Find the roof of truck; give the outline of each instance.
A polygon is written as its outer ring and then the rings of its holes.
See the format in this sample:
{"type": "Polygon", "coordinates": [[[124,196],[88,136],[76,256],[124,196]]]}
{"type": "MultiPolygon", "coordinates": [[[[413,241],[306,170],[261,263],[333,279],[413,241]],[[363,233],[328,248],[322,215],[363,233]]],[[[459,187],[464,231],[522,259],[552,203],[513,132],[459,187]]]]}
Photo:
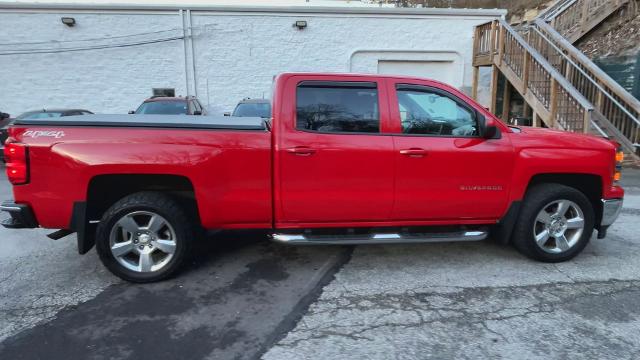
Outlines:
{"type": "Polygon", "coordinates": [[[143,101],[146,102],[151,102],[168,101],[172,101],[183,102],[189,99],[195,99],[191,97],[184,97],[180,96],[176,97],[158,96],[154,96],[143,101]]]}
{"type": "Polygon", "coordinates": [[[272,101],[268,99],[261,99],[245,98],[239,102],[239,104],[254,103],[260,104],[261,103],[269,103],[272,101]]]}
{"type": "Polygon", "coordinates": [[[314,77],[330,78],[335,77],[337,80],[341,78],[361,78],[365,81],[372,81],[376,79],[383,79],[408,80],[418,80],[427,81],[448,87],[452,86],[440,81],[428,78],[416,76],[397,75],[389,74],[346,73],[329,73],[293,72],[285,72],[277,75],[277,78],[287,78],[295,76],[314,77]]]}

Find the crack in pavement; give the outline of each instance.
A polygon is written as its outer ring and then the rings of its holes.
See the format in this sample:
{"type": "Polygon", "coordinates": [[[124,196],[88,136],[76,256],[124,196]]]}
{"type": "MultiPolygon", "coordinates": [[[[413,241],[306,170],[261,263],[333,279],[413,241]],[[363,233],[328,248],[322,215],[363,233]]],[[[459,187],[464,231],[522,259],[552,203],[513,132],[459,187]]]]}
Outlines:
{"type": "MultiPolygon", "coordinates": [[[[502,331],[497,325],[522,321],[532,317],[553,317],[563,313],[571,313],[582,318],[607,322],[635,322],[635,318],[640,314],[640,309],[626,309],[618,314],[588,314],[588,309],[576,305],[587,300],[591,303],[598,303],[597,297],[607,305],[612,298],[631,296],[635,299],[640,298],[640,281],[621,281],[613,280],[516,286],[467,288],[451,287],[440,287],[432,291],[397,293],[393,294],[357,295],[344,294],[334,299],[325,299],[311,307],[305,319],[306,327],[296,329],[275,347],[273,352],[267,353],[266,358],[293,358],[310,349],[315,349],[321,344],[333,343],[340,337],[353,344],[362,341],[373,343],[379,342],[381,334],[392,334],[413,329],[427,332],[435,325],[451,329],[466,329],[479,328],[494,336],[491,342],[509,343],[509,334],[502,331]]],[[[629,349],[637,347],[636,342],[617,336],[615,340],[629,349]]],[[[317,358],[312,355],[304,358],[317,358]]]]}

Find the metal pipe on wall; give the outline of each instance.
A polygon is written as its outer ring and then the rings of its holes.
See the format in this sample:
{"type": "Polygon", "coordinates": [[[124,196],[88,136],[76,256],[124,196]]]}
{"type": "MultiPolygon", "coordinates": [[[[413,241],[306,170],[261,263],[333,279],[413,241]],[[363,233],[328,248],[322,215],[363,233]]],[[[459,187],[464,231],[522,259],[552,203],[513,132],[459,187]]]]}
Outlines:
{"type": "Polygon", "coordinates": [[[182,27],[183,39],[184,61],[185,85],[186,92],[186,96],[190,96],[190,88],[188,58],[188,44],[187,46],[188,39],[186,30],[185,17],[184,10],[180,9],[179,11],[179,15],[181,19],[182,27]]]}
{"type": "Polygon", "coordinates": [[[187,13],[188,26],[189,42],[191,54],[191,64],[193,80],[193,95],[197,97],[198,95],[198,86],[196,72],[196,64],[195,55],[193,31],[192,18],[192,11],[188,8],[187,13]]]}

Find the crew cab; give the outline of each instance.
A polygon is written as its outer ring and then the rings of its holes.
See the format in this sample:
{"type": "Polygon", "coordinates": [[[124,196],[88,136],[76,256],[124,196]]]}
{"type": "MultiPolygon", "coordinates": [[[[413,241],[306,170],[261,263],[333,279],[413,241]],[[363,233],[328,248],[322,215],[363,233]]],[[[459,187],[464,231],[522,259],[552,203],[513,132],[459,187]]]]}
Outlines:
{"type": "Polygon", "coordinates": [[[504,244],[511,243],[526,256],[545,262],[570,260],[584,249],[596,228],[601,239],[621,211],[624,190],[617,184],[622,156],[616,143],[598,137],[544,129],[506,126],[487,110],[455,88],[427,79],[375,75],[286,73],[275,78],[271,120],[252,118],[115,115],[94,115],[65,118],[16,121],[10,129],[6,149],[8,178],[13,185],[14,198],[1,206],[11,217],[2,223],[7,228],[60,228],[49,237],[58,238],[76,232],[79,252],[85,254],[95,245],[105,267],[123,279],[136,282],[156,281],[174,274],[187,259],[193,242],[203,230],[266,229],[274,241],[289,244],[370,244],[449,241],[479,241],[489,237],[504,244]]]}

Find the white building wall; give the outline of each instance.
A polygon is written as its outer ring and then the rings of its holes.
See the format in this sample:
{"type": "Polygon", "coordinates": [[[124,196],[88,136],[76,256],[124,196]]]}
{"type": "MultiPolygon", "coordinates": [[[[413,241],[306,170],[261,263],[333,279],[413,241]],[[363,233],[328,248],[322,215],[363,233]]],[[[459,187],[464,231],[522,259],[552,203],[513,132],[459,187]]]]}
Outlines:
{"type": "MultiPolygon", "coordinates": [[[[0,55],[0,110],[15,115],[28,110],[43,108],[70,107],[85,108],[96,112],[125,113],[150,96],[152,87],[175,87],[177,93],[185,94],[184,55],[182,40],[131,47],[98,50],[44,54],[0,55]]],[[[157,31],[181,27],[180,17],[176,14],[139,14],[35,13],[0,13],[0,44],[102,38],[157,31]],[[74,16],[78,26],[70,28],[61,23],[60,16],[74,16]]],[[[101,43],[98,41],[69,43],[24,44],[19,46],[0,45],[0,52],[80,46],[86,46],[101,43]]],[[[133,39],[124,38],[110,43],[122,43],[133,39]]]]}
{"type": "Polygon", "coordinates": [[[15,43],[19,45],[0,46],[0,110],[16,115],[29,109],[63,107],[79,107],[102,113],[125,113],[150,96],[153,87],[176,87],[176,94],[187,95],[186,77],[196,80],[196,94],[214,115],[232,110],[235,104],[244,97],[269,97],[273,77],[283,71],[346,72],[377,73],[379,61],[449,61],[454,67],[452,84],[461,88],[471,86],[471,61],[473,26],[490,20],[498,14],[469,15],[461,11],[460,15],[391,13],[387,14],[355,13],[343,14],[322,10],[310,12],[236,11],[232,9],[199,9],[191,11],[194,60],[188,44],[188,62],[184,59],[185,50],[183,40],[119,48],[49,54],[1,55],[6,52],[93,44],[110,45],[137,40],[154,39],[182,34],[183,18],[177,9],[139,10],[124,9],[116,10],[72,10],[4,9],[0,8],[0,44],[15,43]],[[71,43],[26,44],[34,41],[75,40],[122,36],[142,33],[154,33],[132,37],[71,43]],[[70,29],[59,21],[61,16],[73,16],[78,24],[70,29]],[[306,20],[309,26],[301,31],[292,26],[296,20],[306,20]]]}

